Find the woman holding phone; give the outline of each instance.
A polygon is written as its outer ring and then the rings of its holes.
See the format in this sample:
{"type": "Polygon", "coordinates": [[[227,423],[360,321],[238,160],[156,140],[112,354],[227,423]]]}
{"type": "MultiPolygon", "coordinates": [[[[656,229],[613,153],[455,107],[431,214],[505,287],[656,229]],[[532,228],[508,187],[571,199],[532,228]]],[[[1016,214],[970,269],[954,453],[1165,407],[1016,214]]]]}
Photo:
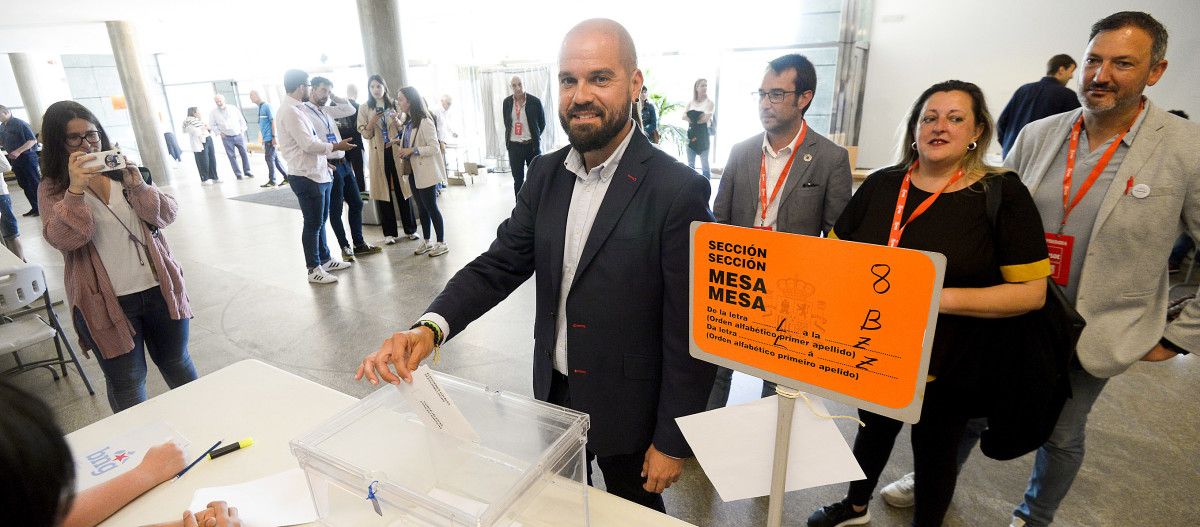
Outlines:
{"type": "Polygon", "coordinates": [[[106,170],[103,161],[112,146],[101,124],[87,108],[73,101],[60,101],[50,106],[43,119],[42,183],[38,191],[45,239],[64,255],[66,293],[82,349],[93,350],[104,374],[110,406],[115,413],[146,400],[147,352],[170,387],[175,388],[198,377],[187,350],[191,312],[180,266],[172,257],[162,230],[176,219],[177,203],[173,197],[146,183],[132,163],[119,170],[106,170]]]}
{"type": "Polygon", "coordinates": [[[369,95],[367,103],[359,106],[357,119],[359,131],[370,149],[369,170],[371,177],[368,188],[371,199],[376,202],[384,237],[384,243],[390,245],[397,243],[399,236],[395,209],[399,210],[405,238],[412,240],[420,239],[416,234],[417,226],[411,203],[411,190],[401,186],[398,167],[402,162],[396,153],[397,130],[388,117],[397,114],[397,109],[383,78],[378,74],[369,76],[368,85],[369,95]],[[393,209],[393,199],[397,205],[393,209]]]}

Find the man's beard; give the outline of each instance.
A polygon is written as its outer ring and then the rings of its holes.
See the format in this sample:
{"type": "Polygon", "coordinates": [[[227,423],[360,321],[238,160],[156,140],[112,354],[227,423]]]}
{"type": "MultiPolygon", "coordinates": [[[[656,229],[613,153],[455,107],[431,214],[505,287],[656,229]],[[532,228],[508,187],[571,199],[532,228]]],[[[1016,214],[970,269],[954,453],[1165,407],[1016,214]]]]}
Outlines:
{"type": "Polygon", "coordinates": [[[625,105],[617,114],[613,115],[594,104],[574,105],[564,112],[560,112],[560,123],[567,134],[570,144],[581,153],[585,153],[601,149],[620,133],[630,119],[631,105],[625,105]],[[595,113],[600,119],[600,126],[587,126],[582,129],[573,129],[570,125],[570,114],[584,111],[595,113]]]}
{"type": "Polygon", "coordinates": [[[1126,109],[1141,102],[1141,98],[1140,94],[1129,96],[1124,96],[1119,92],[1119,88],[1110,84],[1098,84],[1090,82],[1084,84],[1079,93],[1078,97],[1082,105],[1088,110],[1096,114],[1101,114],[1126,109]],[[1113,96],[1111,103],[1105,102],[1095,102],[1088,98],[1087,92],[1097,87],[1109,89],[1113,96]]]}

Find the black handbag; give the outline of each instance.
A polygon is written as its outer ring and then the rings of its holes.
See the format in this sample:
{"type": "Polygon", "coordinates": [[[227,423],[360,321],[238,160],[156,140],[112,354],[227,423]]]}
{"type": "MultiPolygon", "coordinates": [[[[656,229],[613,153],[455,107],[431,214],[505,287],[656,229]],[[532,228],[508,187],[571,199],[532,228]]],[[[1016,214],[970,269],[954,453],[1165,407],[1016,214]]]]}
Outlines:
{"type": "MultiPolygon", "coordinates": [[[[1087,322],[1072,306],[1059,286],[1047,277],[1046,299],[1042,308],[1004,321],[1008,326],[1003,339],[997,339],[994,349],[989,350],[985,361],[988,428],[981,435],[981,450],[988,457],[999,460],[1014,459],[1039,448],[1051,435],[1065,402],[1070,396],[1069,373],[1078,340],[1087,322]]],[[[1005,177],[998,177],[986,187],[988,217],[994,229],[1001,198],[1001,183],[1005,177]]]]}

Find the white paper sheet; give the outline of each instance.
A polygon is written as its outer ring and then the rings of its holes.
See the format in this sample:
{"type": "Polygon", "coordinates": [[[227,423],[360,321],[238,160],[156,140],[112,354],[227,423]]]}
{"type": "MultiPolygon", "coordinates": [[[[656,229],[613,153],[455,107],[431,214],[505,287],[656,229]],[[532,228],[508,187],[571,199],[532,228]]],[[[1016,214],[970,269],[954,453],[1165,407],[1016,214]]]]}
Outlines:
{"type": "MultiPolygon", "coordinates": [[[[721,497],[726,502],[769,495],[778,407],[778,395],[744,404],[679,418],[677,422],[701,465],[721,497]]],[[[786,491],[790,491],[861,479],[865,476],[833,420],[815,416],[800,397],[796,402],[791,431],[787,474],[786,491]]],[[[814,408],[823,415],[828,413],[821,399],[810,395],[814,408]]]]}
{"type": "Polygon", "coordinates": [[[397,388],[403,396],[407,398],[418,416],[427,427],[442,431],[464,440],[479,443],[480,437],[449,396],[437,382],[428,366],[422,365],[412,372],[413,383],[398,383],[397,388]]]}
{"type": "Polygon", "coordinates": [[[224,501],[237,509],[243,527],[283,527],[316,521],[318,517],[304,471],[298,467],[277,474],[235,485],[197,489],[188,510],[195,512],[204,510],[210,501],[224,501]]]}
{"type": "MultiPolygon", "coordinates": [[[[186,454],[189,441],[167,423],[162,421],[156,421],[131,430],[124,434],[103,440],[85,449],[79,449],[74,456],[76,479],[76,493],[109,480],[137,466],[142,460],[148,449],[168,441],[174,441],[186,454]]],[[[189,461],[199,454],[195,453],[188,457],[189,461]]]]}

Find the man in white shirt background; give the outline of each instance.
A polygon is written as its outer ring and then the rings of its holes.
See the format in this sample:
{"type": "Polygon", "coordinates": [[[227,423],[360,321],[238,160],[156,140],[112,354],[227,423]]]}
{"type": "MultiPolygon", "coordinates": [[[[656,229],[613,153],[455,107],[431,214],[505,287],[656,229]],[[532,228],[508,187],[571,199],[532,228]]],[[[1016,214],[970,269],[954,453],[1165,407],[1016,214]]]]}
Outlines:
{"type": "Polygon", "coordinates": [[[310,89],[307,73],[299,70],[288,70],[284,76],[284,86],[287,93],[276,116],[279,150],[291,172],[291,187],[298,199],[303,217],[302,242],[309,282],[322,284],[337,283],[337,278],[328,272],[349,268],[352,264],[331,257],[326,241],[325,224],[328,215],[333,177],[328,157],[334,151],[343,152],[357,147],[347,140],[336,140],[336,133],[318,135],[318,131],[304,114],[316,107],[307,105],[310,89]]]}
{"type": "Polygon", "coordinates": [[[253,178],[249,165],[249,159],[246,147],[244,135],[247,129],[247,124],[239,108],[232,108],[227,105],[223,95],[219,94],[214,96],[215,107],[210,114],[210,128],[219,133],[226,153],[236,177],[240,180],[244,177],[253,178]],[[238,167],[235,151],[241,156],[242,168],[238,167]]]}

